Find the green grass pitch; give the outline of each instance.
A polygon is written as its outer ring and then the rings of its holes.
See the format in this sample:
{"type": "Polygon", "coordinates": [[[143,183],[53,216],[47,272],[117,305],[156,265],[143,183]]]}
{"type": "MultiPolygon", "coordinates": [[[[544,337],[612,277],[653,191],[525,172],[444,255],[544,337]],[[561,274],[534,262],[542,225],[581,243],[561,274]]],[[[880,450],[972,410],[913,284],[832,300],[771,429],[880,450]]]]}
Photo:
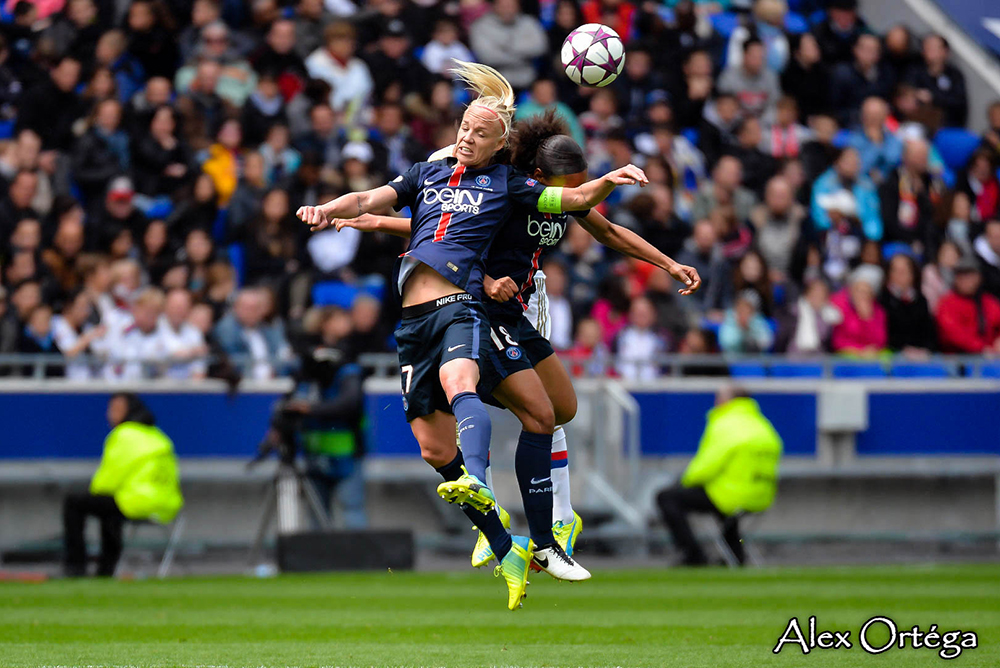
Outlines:
{"type": "MultiPolygon", "coordinates": [[[[216,666],[419,666],[450,667],[593,666],[709,668],[778,666],[809,667],[842,666],[1000,666],[1000,566],[955,566],[730,570],[645,570],[596,572],[592,581],[569,586],[535,573],[524,609],[508,613],[503,583],[484,572],[335,574],[252,578],[185,578],[162,581],[52,581],[40,584],[0,583],[0,666],[216,666]],[[905,648],[869,656],[856,642],[861,623],[873,615],[890,616],[901,628],[976,631],[979,645],[951,661],[943,661],[934,650],[905,648]],[[813,650],[807,657],[793,644],[775,656],[771,651],[793,615],[806,627],[809,615],[817,615],[820,629],[851,630],[852,650],[813,650]]],[[[872,642],[884,642],[885,632],[871,634],[872,642]]]]}

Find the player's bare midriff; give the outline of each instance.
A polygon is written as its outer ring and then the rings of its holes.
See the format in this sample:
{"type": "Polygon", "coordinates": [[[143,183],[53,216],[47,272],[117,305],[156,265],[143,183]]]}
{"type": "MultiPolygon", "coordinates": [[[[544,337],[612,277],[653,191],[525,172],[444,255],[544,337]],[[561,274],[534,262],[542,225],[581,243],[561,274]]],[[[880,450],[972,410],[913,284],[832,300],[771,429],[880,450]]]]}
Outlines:
{"type": "Polygon", "coordinates": [[[405,307],[432,301],[441,297],[466,292],[447,280],[432,268],[420,262],[406,280],[403,291],[403,307],[405,307]]]}

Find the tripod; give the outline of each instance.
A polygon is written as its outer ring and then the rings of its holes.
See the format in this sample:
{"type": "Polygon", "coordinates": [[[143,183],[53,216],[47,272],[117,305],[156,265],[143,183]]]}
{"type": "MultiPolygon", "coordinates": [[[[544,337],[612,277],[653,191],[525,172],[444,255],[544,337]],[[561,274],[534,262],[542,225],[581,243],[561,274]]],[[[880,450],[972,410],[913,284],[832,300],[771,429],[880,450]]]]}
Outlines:
{"type": "Polygon", "coordinates": [[[263,548],[263,542],[273,519],[277,514],[277,532],[282,535],[298,533],[301,529],[300,501],[304,496],[312,512],[313,516],[322,530],[329,530],[331,526],[330,520],[314,487],[301,470],[293,463],[279,460],[278,468],[263,505],[255,539],[248,556],[248,562],[251,567],[257,563],[263,548]]]}

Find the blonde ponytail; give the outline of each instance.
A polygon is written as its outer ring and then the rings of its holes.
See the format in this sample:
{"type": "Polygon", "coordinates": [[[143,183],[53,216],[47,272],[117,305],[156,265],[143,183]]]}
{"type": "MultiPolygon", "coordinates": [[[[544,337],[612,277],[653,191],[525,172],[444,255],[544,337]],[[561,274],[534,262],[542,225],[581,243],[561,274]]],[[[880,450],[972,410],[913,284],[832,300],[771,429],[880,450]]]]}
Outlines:
{"type": "Polygon", "coordinates": [[[484,107],[494,112],[499,117],[503,131],[502,137],[506,140],[509,135],[515,109],[515,94],[509,82],[494,68],[480,64],[456,60],[452,72],[480,96],[472,104],[484,107]]]}

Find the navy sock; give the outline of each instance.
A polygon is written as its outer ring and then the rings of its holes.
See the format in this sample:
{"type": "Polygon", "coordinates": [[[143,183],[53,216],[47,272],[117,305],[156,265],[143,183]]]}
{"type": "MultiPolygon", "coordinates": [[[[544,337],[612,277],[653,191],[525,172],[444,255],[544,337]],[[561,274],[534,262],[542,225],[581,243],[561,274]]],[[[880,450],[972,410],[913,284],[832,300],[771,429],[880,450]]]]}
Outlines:
{"type": "Polygon", "coordinates": [[[484,405],[478,395],[472,392],[463,392],[456,395],[450,404],[458,426],[459,438],[467,469],[470,474],[475,476],[484,483],[490,445],[491,433],[491,421],[484,405]]]}
{"type": "MultiPolygon", "coordinates": [[[[512,544],[511,537],[503,525],[495,509],[485,514],[479,512],[466,504],[462,504],[461,508],[466,515],[484,534],[498,559],[502,560],[510,550],[512,544]]],[[[435,470],[447,481],[457,480],[462,474],[463,454],[460,449],[454,460],[448,464],[435,470]]]]}
{"type": "Polygon", "coordinates": [[[515,456],[515,470],[522,496],[523,504],[532,540],[538,546],[550,545],[555,542],[552,530],[553,496],[552,492],[551,463],[552,434],[539,434],[522,431],[519,439],[515,456]]]}

